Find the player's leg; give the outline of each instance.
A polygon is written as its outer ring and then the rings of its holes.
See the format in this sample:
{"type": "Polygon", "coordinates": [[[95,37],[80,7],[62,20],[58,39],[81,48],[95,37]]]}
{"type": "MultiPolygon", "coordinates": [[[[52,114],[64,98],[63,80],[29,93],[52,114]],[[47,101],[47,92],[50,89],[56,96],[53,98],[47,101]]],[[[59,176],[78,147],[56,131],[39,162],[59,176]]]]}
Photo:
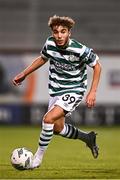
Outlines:
{"type": "MultiPolygon", "coordinates": [[[[57,119],[59,120],[55,121],[54,128],[55,133],[60,135],[66,138],[75,139],[79,139],[87,144],[87,145],[90,149],[95,159],[98,155],[98,148],[96,144],[96,133],[94,132],[93,131],[88,133],[81,130],[72,125],[65,123],[64,124],[65,120],[57,119]],[[63,127],[63,129],[60,128],[63,127]]],[[[79,96],[75,94],[71,93],[70,94],[66,94],[58,98],[58,100],[54,103],[62,107],[65,111],[69,113],[70,112],[76,109],[74,108],[77,107],[79,103],[80,103],[83,96],[81,95],[79,96]]]]}
{"type": "MultiPolygon", "coordinates": [[[[86,144],[90,149],[94,158],[97,158],[98,156],[98,146],[96,144],[96,133],[92,131],[91,132],[87,132],[83,131],[80,129],[75,127],[75,126],[65,123],[62,131],[60,133],[59,131],[59,135],[60,135],[66,138],[73,139],[78,139],[86,143],[86,144]]],[[[58,129],[57,127],[56,131],[58,129]]],[[[58,131],[56,132],[58,133],[58,131]]]]}
{"type": "Polygon", "coordinates": [[[97,158],[98,154],[98,148],[96,144],[96,133],[92,131],[93,132],[88,132],[90,133],[80,130],[82,129],[77,128],[74,126],[70,124],[64,123],[65,122],[64,118],[62,118],[60,119],[56,121],[55,120],[54,129],[54,134],[55,134],[59,135],[58,134],[66,138],[73,139],[78,139],[86,143],[86,144],[90,149],[92,153],[94,158],[97,158]]]}
{"type": "Polygon", "coordinates": [[[34,156],[34,157],[33,161],[32,166],[31,168],[33,169],[37,167],[39,167],[42,162],[43,156],[44,158],[44,153],[45,153],[48,146],[53,136],[53,132],[54,124],[57,119],[61,119],[64,118],[65,114],[63,109],[59,106],[56,106],[46,114],[43,119],[42,132],[41,130],[39,141],[39,146],[34,156]]]}

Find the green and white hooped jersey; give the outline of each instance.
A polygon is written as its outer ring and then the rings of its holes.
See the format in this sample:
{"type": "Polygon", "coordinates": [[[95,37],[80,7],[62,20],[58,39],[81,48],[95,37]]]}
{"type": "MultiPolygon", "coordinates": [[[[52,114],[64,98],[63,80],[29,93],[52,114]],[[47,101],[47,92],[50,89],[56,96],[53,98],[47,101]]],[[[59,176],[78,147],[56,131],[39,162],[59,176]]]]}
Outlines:
{"type": "Polygon", "coordinates": [[[87,64],[91,67],[93,67],[98,59],[98,57],[93,51],[93,50],[80,43],[73,39],[70,39],[68,44],[65,48],[61,48],[57,46],[56,45],[53,37],[49,37],[46,42],[41,52],[42,57],[49,61],[50,62],[49,71],[49,94],[52,96],[61,95],[65,93],[74,92],[78,94],[81,94],[85,92],[87,88],[87,64]]]}

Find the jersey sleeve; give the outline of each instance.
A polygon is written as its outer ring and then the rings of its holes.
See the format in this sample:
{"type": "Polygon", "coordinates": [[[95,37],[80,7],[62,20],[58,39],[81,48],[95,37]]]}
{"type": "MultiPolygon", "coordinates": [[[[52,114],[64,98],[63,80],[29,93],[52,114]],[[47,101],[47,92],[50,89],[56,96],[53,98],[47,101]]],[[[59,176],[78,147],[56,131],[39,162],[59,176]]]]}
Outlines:
{"type": "Polygon", "coordinates": [[[46,60],[46,62],[49,58],[49,56],[47,52],[47,40],[43,47],[40,53],[42,58],[46,60]]]}
{"type": "Polygon", "coordinates": [[[80,58],[89,66],[91,67],[95,66],[99,58],[97,54],[92,50],[94,49],[89,48],[84,46],[84,51],[80,58]]]}

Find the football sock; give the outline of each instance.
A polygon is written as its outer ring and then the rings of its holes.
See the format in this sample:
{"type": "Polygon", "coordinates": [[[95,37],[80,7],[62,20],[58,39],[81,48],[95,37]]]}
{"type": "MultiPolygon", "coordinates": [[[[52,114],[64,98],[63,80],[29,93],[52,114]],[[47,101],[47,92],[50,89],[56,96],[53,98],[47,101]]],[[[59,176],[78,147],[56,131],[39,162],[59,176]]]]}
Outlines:
{"type": "Polygon", "coordinates": [[[49,145],[51,138],[52,140],[53,132],[53,128],[54,124],[43,123],[42,131],[41,132],[39,141],[39,145],[41,149],[45,149],[46,150],[48,146],[48,143],[49,145]]]}
{"type": "Polygon", "coordinates": [[[65,124],[63,130],[58,134],[66,138],[75,139],[79,139],[83,141],[84,142],[86,142],[88,138],[88,133],[85,132],[80,130],[80,129],[77,128],[72,125],[68,124],[65,124]]]}
{"type": "Polygon", "coordinates": [[[42,130],[40,134],[39,142],[39,146],[34,156],[33,162],[32,164],[32,168],[38,167],[41,163],[45,152],[52,138],[53,134],[53,126],[54,126],[53,124],[43,123],[42,130]]]}

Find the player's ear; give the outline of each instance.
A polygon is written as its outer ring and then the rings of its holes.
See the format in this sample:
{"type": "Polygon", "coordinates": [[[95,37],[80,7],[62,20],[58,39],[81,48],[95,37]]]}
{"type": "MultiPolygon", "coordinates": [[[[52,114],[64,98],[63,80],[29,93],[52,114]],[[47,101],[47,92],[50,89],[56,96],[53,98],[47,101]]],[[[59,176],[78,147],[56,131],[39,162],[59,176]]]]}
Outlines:
{"type": "Polygon", "coordinates": [[[69,31],[69,38],[71,35],[71,31],[69,31]]]}

